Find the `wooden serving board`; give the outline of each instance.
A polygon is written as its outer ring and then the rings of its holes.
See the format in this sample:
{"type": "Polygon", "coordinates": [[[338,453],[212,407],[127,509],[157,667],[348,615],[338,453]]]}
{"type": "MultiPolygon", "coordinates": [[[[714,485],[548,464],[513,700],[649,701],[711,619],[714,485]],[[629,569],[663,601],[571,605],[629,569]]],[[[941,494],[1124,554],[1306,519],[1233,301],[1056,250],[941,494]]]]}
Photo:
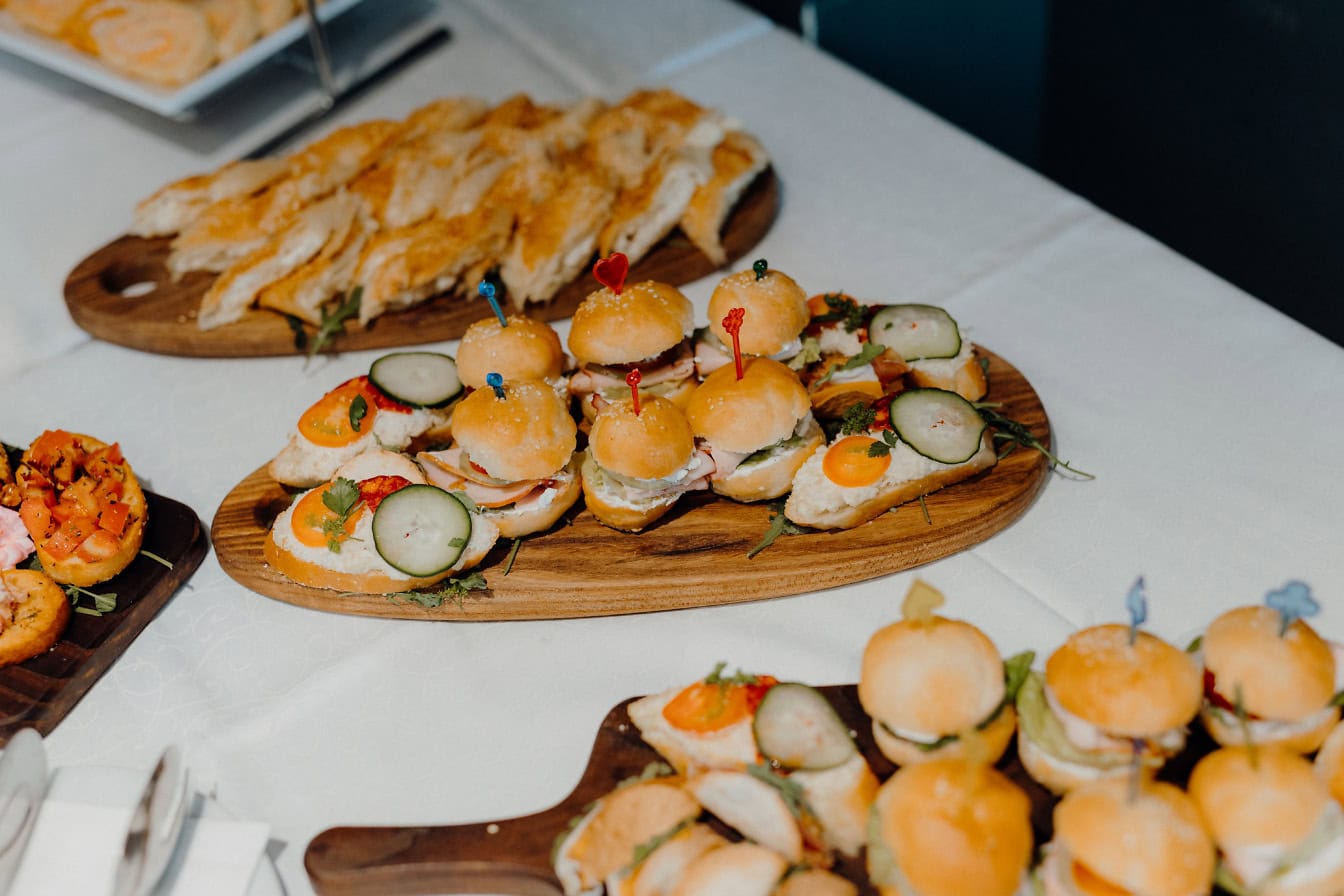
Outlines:
{"type": "MultiPolygon", "coordinates": [[[[300,586],[263,562],[263,543],[273,520],[292,501],[292,493],[274,481],[262,466],[227,494],[214,516],[211,537],[221,567],[240,584],[268,597],[309,608],[357,615],[459,621],[490,621],[600,616],[709,606],[786,596],[857,582],[918,566],[973,546],[1009,525],[1030,505],[1048,477],[1047,460],[1036,451],[1018,449],[993,468],[927,497],[928,521],[915,501],[855,529],[781,537],[750,561],[745,556],[766,534],[771,513],[767,506],[741,504],[706,493],[692,495],[651,528],[635,536],[605,528],[586,510],[574,511],[551,531],[524,539],[506,575],[511,540],[502,539],[480,567],[490,587],[432,609],[377,594],[351,594],[300,586]]],[[[982,349],[989,362],[990,400],[1002,403],[1002,412],[1028,426],[1044,445],[1049,443],[1049,425],[1040,400],[1023,375],[1008,362],[982,349]]]]}
{"type": "MultiPolygon", "coordinates": [[[[240,321],[210,330],[198,329],[196,315],[200,300],[217,275],[196,271],[175,282],[165,266],[172,239],[123,236],[82,260],[68,276],[63,293],[72,319],[90,335],[120,345],[154,353],[198,357],[251,357],[303,354],[284,315],[252,309],[240,321]],[[152,289],[143,295],[137,287],[152,283],[152,289]]],[[[414,345],[459,338],[471,323],[493,315],[488,303],[482,298],[459,299],[440,295],[407,310],[382,315],[363,330],[353,320],[324,350],[335,352],[414,345]]],[[[722,241],[730,262],[741,257],[762,239],[774,221],[780,203],[780,184],[772,168],[765,170],[745,192],[725,224],[722,241]]],[[[652,279],[679,285],[713,274],[717,267],[676,231],[629,271],[628,282],[652,279]]],[[[547,303],[529,306],[527,314],[546,321],[566,318],[597,285],[586,270],[547,303]]],[[[311,339],[313,327],[305,328],[311,339]]]]}
{"type": "MultiPolygon", "coordinates": [[[[308,844],[304,865],[317,892],[323,896],[391,893],[486,893],[557,896],[563,891],[551,867],[550,850],[557,835],[594,800],[608,794],[619,782],[636,775],[662,758],[644,742],[626,711],[633,697],[612,708],[600,726],[584,775],[569,796],[549,809],[520,818],[451,826],[389,827],[334,827],[319,834],[308,844]]],[[[879,780],[885,781],[896,769],[874,745],[871,720],[860,705],[855,684],[819,688],[854,734],[860,749],[879,780]]],[[[1018,758],[1014,744],[997,767],[1023,789],[1031,799],[1033,835],[1038,846],[1051,841],[1052,815],[1057,798],[1029,777],[1018,758]]],[[[1214,746],[1201,729],[1192,735],[1187,749],[1163,770],[1163,778],[1183,785],[1196,761],[1214,746]]],[[[863,896],[876,896],[861,858],[840,858],[833,870],[853,882],[863,896]]]]}
{"type": "Polygon", "coordinates": [[[50,733],[117,659],[200,564],[208,548],[203,528],[195,513],[185,504],[145,491],[149,520],[142,548],[172,562],[171,570],[141,554],[121,573],[90,591],[117,594],[117,610],[98,617],[75,612],[61,638],[52,649],[21,664],[0,668],[0,745],[22,728],[34,728],[43,735],[50,733]]]}

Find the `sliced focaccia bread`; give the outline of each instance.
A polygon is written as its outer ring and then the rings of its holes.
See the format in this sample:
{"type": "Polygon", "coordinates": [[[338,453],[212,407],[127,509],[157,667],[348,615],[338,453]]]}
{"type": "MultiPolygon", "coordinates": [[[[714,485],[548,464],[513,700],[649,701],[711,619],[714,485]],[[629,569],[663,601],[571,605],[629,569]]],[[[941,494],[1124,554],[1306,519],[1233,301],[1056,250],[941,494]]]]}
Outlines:
{"type": "Polygon", "coordinates": [[[730,212],[746,189],[769,164],[769,157],[763,146],[754,137],[742,131],[731,131],[713,148],[710,158],[712,173],[708,179],[697,187],[679,220],[680,228],[697,248],[717,265],[725,265],[727,258],[719,235],[730,212]]]}

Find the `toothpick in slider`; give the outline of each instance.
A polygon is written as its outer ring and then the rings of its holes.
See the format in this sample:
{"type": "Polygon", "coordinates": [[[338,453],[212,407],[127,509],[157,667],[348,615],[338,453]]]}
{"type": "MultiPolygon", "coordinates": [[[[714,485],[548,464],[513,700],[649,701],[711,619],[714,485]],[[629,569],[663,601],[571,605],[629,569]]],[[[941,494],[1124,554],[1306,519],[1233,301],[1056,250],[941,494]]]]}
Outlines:
{"type": "Polygon", "coordinates": [[[503,385],[503,378],[501,374],[497,372],[489,372],[486,377],[486,382],[494,391],[496,398],[503,401],[506,397],[503,385]]]}
{"type": "Polygon", "coordinates": [[[740,331],[742,327],[745,315],[745,307],[731,308],[722,321],[723,327],[732,337],[734,359],[737,379],[742,380],[744,373],[742,355],[740,347],[740,331]]]}
{"type": "Polygon", "coordinates": [[[482,297],[486,298],[499,321],[502,328],[506,328],[508,325],[506,317],[502,310],[496,297],[496,288],[494,284],[487,280],[482,280],[478,286],[478,292],[482,297]]]}

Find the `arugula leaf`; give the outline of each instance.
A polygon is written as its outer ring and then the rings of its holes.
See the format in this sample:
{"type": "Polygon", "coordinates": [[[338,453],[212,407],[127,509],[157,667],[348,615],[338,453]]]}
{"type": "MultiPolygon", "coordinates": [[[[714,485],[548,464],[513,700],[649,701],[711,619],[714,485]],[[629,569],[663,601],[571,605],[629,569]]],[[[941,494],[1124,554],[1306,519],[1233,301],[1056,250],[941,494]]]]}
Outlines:
{"type": "Polygon", "coordinates": [[[1031,432],[1025,425],[999,412],[997,403],[989,402],[973,403],[982,418],[995,430],[992,439],[1009,443],[999,457],[1003,457],[1019,446],[1030,448],[1038,451],[1047,458],[1052,469],[1062,467],[1082,479],[1096,479],[1095,475],[1077,469],[1050,452],[1031,432]]]}
{"type": "Polygon", "coordinates": [[[820,323],[841,322],[847,332],[854,332],[865,325],[868,310],[862,305],[852,298],[842,293],[824,294],[823,299],[829,310],[812,318],[812,323],[820,323]]]}
{"type": "Polygon", "coordinates": [[[100,616],[117,610],[117,593],[96,593],[72,584],[64,586],[65,591],[74,611],[85,615],[100,616]],[[89,598],[93,603],[92,607],[81,605],[81,598],[89,598]]]}
{"type": "Polygon", "coordinates": [[[860,368],[869,364],[886,350],[884,346],[871,342],[866,342],[862,347],[859,353],[838,366],[834,367],[818,380],[819,384],[829,381],[833,375],[839,372],[860,368]]]}
{"type": "Polygon", "coordinates": [[[1335,694],[1330,703],[1329,706],[1334,707],[1344,707],[1344,691],[1335,694]]]}
{"type": "Polygon", "coordinates": [[[1030,673],[1032,664],[1035,658],[1035,650],[1029,650],[1016,654],[1004,661],[1005,691],[1005,702],[1015,702],[1018,692],[1030,673]]]}
{"type": "Polygon", "coordinates": [[[446,601],[450,601],[457,605],[458,609],[462,609],[467,595],[472,591],[483,590],[488,587],[485,577],[479,572],[473,572],[460,578],[452,578],[444,580],[437,591],[416,591],[386,592],[383,596],[392,602],[413,603],[429,609],[438,608],[446,601]]]}
{"type": "Polygon", "coordinates": [[[802,347],[799,353],[787,362],[787,366],[796,371],[800,370],[810,364],[820,360],[822,356],[820,349],[819,340],[815,337],[807,336],[802,339],[802,347]]]}
{"type": "Polygon", "coordinates": [[[341,303],[333,309],[324,306],[321,310],[320,324],[314,337],[310,343],[305,364],[325,348],[335,337],[341,333],[345,322],[358,316],[361,302],[363,289],[362,285],[354,288],[341,303]]]}
{"type": "Polygon", "coordinates": [[[522,539],[521,537],[514,538],[508,555],[503,573],[506,577],[510,572],[514,564],[522,539]]]}
{"type": "Polygon", "coordinates": [[[815,813],[807,802],[801,784],[791,778],[778,774],[767,763],[757,763],[746,767],[745,771],[753,777],[777,789],[791,813],[798,819],[802,819],[805,815],[815,817],[815,813]]]}
{"type": "Polygon", "coordinates": [[[304,327],[304,321],[297,317],[291,314],[285,314],[285,320],[293,335],[293,343],[296,351],[302,352],[307,348],[308,342],[308,338],[307,333],[304,327]]]}
{"type": "Polygon", "coordinates": [[[348,415],[352,429],[356,432],[360,432],[362,421],[366,417],[368,410],[368,405],[366,399],[361,395],[357,395],[351,403],[348,415]]]}
{"type": "Polygon", "coordinates": [[[730,676],[724,676],[723,671],[728,664],[724,661],[719,661],[709,675],[702,680],[705,684],[722,686],[745,685],[753,685],[758,683],[760,677],[753,674],[743,672],[740,668],[730,676]]]}
{"type": "Polygon", "coordinates": [[[174,566],[171,562],[155,553],[142,548],[139,552],[139,554],[171,570],[174,566]]]}
{"type": "Polygon", "coordinates": [[[876,419],[876,410],[869,404],[862,402],[856,402],[843,410],[842,421],[839,432],[843,435],[853,435],[868,431],[876,419]]]}
{"type": "Polygon", "coordinates": [[[794,535],[803,533],[805,530],[788,520],[783,511],[783,501],[776,501],[769,505],[773,511],[767,531],[762,540],[746,555],[748,559],[752,559],[770,545],[781,535],[794,535]]]}

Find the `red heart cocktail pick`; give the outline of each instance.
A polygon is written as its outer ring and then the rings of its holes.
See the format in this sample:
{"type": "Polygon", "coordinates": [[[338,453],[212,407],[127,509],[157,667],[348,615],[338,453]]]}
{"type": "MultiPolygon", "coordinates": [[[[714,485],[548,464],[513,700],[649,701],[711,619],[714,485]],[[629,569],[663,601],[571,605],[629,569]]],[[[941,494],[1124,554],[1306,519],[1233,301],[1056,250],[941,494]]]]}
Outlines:
{"type": "Polygon", "coordinates": [[[602,285],[607,287],[617,294],[621,293],[629,268],[629,259],[624,253],[613,253],[608,257],[599,259],[593,266],[593,275],[602,285]]]}

